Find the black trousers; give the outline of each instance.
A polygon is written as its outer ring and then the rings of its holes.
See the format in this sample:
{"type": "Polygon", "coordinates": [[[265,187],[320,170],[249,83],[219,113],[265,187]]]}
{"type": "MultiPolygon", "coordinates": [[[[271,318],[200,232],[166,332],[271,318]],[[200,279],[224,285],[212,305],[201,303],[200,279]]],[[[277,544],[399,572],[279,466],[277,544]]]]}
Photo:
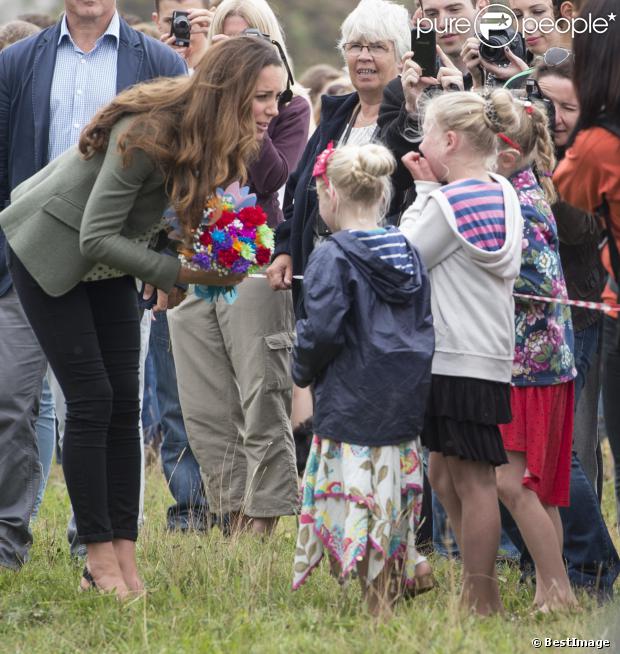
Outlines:
{"type": "MultiPolygon", "coordinates": [[[[602,388],[605,424],[614,462],[614,479],[618,517],[620,521],[620,404],[618,400],[620,389],[620,318],[612,318],[605,315],[603,331],[602,370],[602,388]]],[[[603,474],[598,474],[601,479],[603,474]]]]}
{"type": "Polygon", "coordinates": [[[67,409],[66,424],[62,454],[62,463],[68,491],[75,515],[79,540],[84,544],[110,541],[114,539],[137,540],[141,462],[139,434],[139,372],[140,334],[136,287],[132,277],[80,283],[65,295],[52,297],[45,293],[13,253],[9,251],[9,267],[15,287],[27,317],[65,396],[67,409]]]}

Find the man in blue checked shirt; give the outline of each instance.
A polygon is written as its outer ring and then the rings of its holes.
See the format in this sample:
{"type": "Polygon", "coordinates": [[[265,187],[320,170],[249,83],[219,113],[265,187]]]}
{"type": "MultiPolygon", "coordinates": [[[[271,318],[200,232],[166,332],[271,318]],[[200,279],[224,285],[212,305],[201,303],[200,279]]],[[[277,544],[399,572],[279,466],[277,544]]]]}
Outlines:
{"type": "MultiPolygon", "coordinates": [[[[187,73],[185,63],[170,48],[131,29],[118,14],[115,0],[65,0],[65,13],[59,23],[0,52],[0,208],[8,205],[12,189],[78,142],[80,132],[98,110],[119,92],[137,83],[161,76],[174,76],[187,73]]],[[[0,566],[17,570],[26,560],[32,541],[29,524],[41,477],[35,429],[46,361],[19,303],[6,267],[5,239],[0,230],[0,566]]]]}

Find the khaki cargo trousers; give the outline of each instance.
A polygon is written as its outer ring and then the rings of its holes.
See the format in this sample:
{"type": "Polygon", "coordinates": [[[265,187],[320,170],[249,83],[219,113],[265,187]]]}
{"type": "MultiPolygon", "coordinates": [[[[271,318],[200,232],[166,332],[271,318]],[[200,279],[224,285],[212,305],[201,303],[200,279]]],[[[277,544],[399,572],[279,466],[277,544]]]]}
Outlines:
{"type": "Polygon", "coordinates": [[[265,279],[251,278],[238,285],[238,298],[230,305],[220,298],[212,304],[192,294],[178,307],[167,312],[177,376],[180,401],[190,445],[201,468],[210,510],[220,515],[240,510],[250,517],[272,517],[295,514],[298,503],[298,483],[291,423],[292,382],[290,364],[294,323],[291,292],[273,292],[265,279]]]}

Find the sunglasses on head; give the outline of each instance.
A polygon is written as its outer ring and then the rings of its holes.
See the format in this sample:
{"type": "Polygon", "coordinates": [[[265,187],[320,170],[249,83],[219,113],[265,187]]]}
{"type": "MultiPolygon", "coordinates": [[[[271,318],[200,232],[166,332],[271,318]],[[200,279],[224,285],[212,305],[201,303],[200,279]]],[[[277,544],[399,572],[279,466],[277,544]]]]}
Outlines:
{"type": "Polygon", "coordinates": [[[242,36],[253,36],[266,40],[275,46],[279,53],[287,73],[287,88],[280,96],[278,102],[281,105],[287,104],[292,101],[293,95],[292,86],[295,84],[294,79],[288,62],[283,49],[280,43],[272,39],[269,34],[266,34],[255,28],[248,28],[242,32],[242,36]]]}
{"type": "Polygon", "coordinates": [[[559,66],[569,60],[574,62],[574,55],[572,51],[561,47],[552,47],[545,52],[543,56],[544,64],[550,67],[559,66]]]}

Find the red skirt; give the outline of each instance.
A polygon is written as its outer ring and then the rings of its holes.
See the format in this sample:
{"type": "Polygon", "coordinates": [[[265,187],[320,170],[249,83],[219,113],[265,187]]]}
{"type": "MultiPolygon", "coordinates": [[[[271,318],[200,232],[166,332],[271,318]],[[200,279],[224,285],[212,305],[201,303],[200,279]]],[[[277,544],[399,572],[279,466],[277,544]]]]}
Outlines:
{"type": "Polygon", "coordinates": [[[512,387],[511,394],[512,423],[499,425],[505,449],[509,451],[524,452],[526,456],[526,469],[523,479],[523,485],[535,492],[543,503],[554,506],[569,506],[569,494],[574,408],[574,382],[548,386],[512,387]]]}

